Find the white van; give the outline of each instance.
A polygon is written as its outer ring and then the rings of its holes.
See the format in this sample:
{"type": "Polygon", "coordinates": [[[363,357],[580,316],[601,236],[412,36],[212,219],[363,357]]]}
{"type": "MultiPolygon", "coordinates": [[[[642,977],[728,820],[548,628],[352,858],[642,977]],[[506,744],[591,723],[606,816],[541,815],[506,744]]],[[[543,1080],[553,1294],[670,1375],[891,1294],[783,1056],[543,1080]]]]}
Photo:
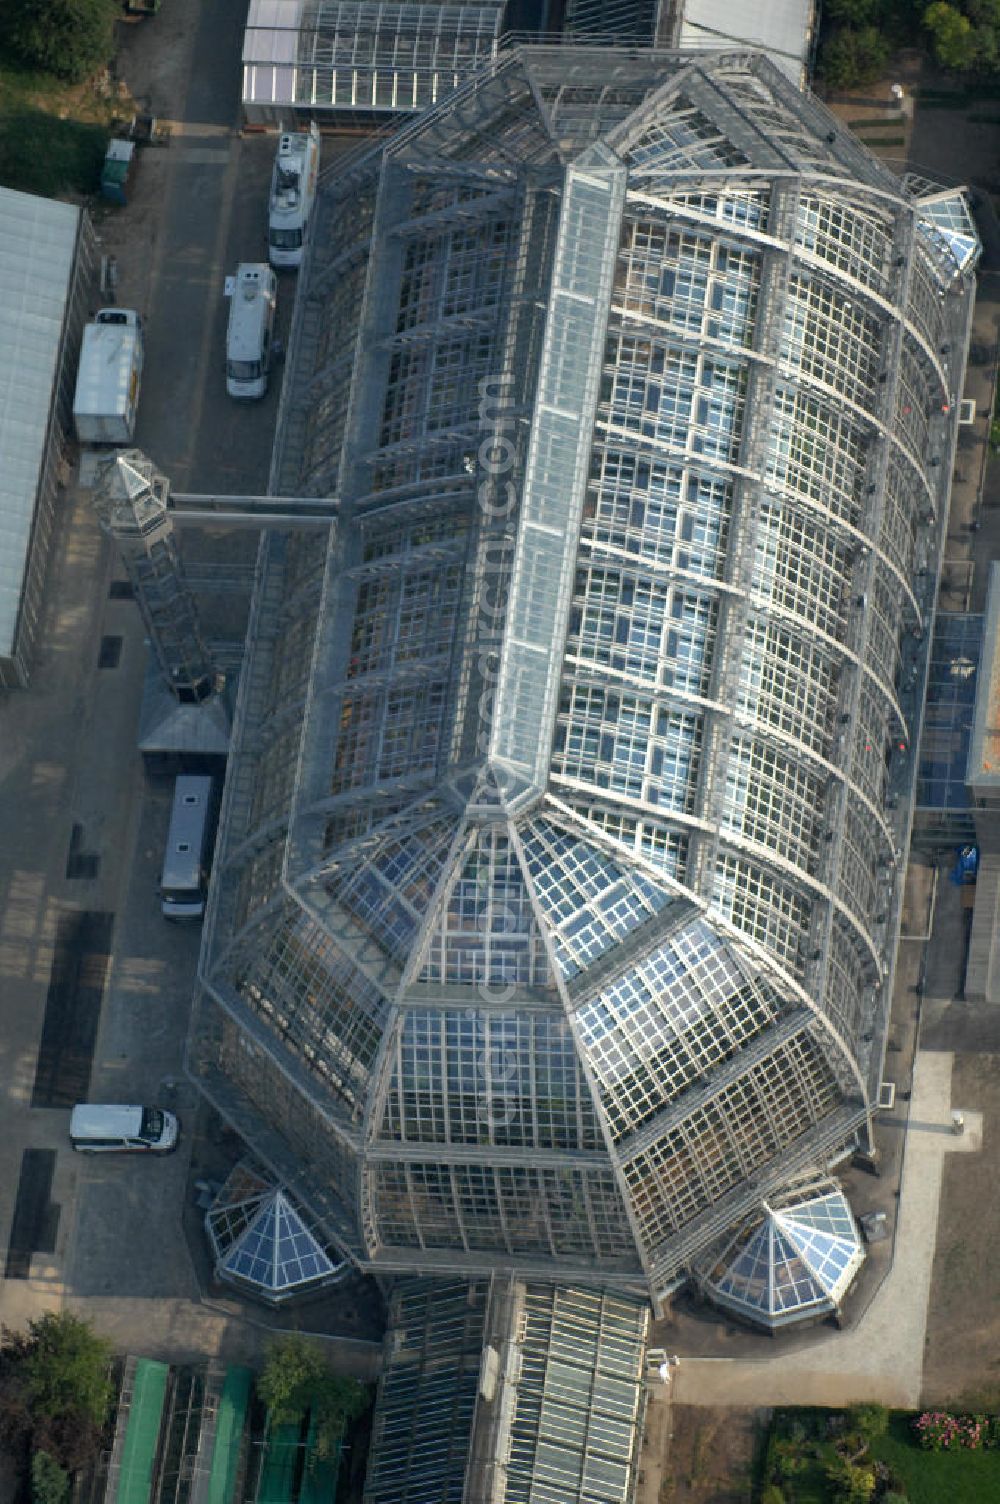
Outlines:
{"type": "Polygon", "coordinates": [[[227,286],[230,299],[226,355],[226,391],[233,398],[258,399],[266,394],[276,305],[277,279],[275,273],[267,263],[241,263],[227,286]]]}
{"type": "Polygon", "coordinates": [[[167,1153],[177,1147],[180,1125],[177,1116],[164,1109],[134,1105],[102,1104],[78,1104],[71,1110],[70,1137],[74,1150],[88,1153],[121,1151],[167,1153]]]}
{"type": "Polygon", "coordinates": [[[307,132],[284,133],[280,135],[272,175],[269,200],[268,254],[271,265],[281,268],[296,268],[300,265],[317,187],[320,153],[320,133],[314,121],[307,132]]]}
{"type": "Polygon", "coordinates": [[[181,775],[177,777],[160,881],[161,909],[164,917],[173,920],[194,920],[203,918],[214,838],[215,812],[214,779],[208,776],[181,775]]]}

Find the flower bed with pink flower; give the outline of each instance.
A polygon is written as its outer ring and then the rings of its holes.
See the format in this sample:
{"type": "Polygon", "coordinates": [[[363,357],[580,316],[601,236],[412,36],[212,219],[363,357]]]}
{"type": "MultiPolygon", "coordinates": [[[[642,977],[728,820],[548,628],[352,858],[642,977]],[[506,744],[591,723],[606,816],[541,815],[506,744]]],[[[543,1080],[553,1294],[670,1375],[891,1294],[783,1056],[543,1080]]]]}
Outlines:
{"type": "Polygon", "coordinates": [[[921,1446],[928,1451],[942,1451],[964,1448],[975,1450],[988,1446],[997,1446],[999,1441],[995,1420],[982,1415],[955,1415],[945,1411],[934,1410],[923,1412],[913,1420],[913,1426],[921,1446]]]}

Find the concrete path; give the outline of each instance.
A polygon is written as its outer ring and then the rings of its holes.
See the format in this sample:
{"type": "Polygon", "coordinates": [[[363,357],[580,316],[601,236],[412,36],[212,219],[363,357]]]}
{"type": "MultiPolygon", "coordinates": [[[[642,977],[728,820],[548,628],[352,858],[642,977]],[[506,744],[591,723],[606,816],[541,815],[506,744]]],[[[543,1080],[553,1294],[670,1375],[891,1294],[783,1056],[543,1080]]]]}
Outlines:
{"type": "MultiPolygon", "coordinates": [[[[148,1354],[170,1363],[198,1363],[211,1359],[260,1367],[267,1343],[275,1337],[275,1329],[246,1316],[234,1316],[225,1310],[187,1300],[92,1298],[69,1298],[65,1307],[92,1321],[96,1328],[112,1341],[118,1351],[148,1354]]],[[[323,1343],[331,1365],[339,1373],[365,1381],[375,1381],[381,1368],[381,1345],[339,1337],[316,1336],[323,1343]]],[[[309,1334],[308,1310],[288,1313],[288,1329],[309,1334]]]]}
{"type": "Polygon", "coordinates": [[[910,1409],[920,1403],[925,1331],[945,1155],[980,1151],[982,1144],[982,1115],[966,1104],[951,1102],[952,1054],[922,1051],[916,1059],[906,1140],[893,1268],[862,1317],[848,1330],[832,1338],[829,1330],[817,1329],[817,1343],[791,1352],[776,1350],[775,1357],[756,1361],[683,1357],[672,1384],[674,1401],[691,1405],[763,1405],[806,1404],[837,1405],[864,1399],[910,1409]],[[951,1130],[952,1108],[963,1111],[966,1131],[959,1137],[951,1130]]]}

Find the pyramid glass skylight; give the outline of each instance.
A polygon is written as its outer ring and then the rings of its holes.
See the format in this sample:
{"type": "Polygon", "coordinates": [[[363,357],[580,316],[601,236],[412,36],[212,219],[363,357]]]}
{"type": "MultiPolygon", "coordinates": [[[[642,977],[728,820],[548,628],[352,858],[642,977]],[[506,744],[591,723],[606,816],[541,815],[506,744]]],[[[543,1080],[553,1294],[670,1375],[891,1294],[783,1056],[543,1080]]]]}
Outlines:
{"type": "Polygon", "coordinates": [[[257,1177],[257,1190],[246,1184],[250,1194],[236,1201],[225,1200],[226,1189],[206,1216],[206,1227],[217,1258],[216,1275],[251,1291],[265,1301],[276,1304],[316,1288],[336,1274],[342,1265],[331,1258],[329,1252],[309,1221],[286,1191],[257,1177]]]}
{"type": "Polygon", "coordinates": [[[830,1182],[797,1194],[780,1208],[765,1205],[762,1219],[745,1225],[704,1274],[704,1287],[713,1301],[763,1326],[776,1327],[797,1320],[836,1312],[865,1257],[856,1225],[845,1195],[830,1182]]]}

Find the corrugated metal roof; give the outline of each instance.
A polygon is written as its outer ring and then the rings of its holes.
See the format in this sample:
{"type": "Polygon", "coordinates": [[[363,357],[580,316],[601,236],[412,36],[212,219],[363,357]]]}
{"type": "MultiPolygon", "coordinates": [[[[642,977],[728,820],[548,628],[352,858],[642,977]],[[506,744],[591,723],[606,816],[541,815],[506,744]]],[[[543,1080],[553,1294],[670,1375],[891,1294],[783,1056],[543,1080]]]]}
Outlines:
{"type": "Polygon", "coordinates": [[[0,187],[0,391],[0,450],[4,461],[0,469],[0,656],[12,653],[46,437],[76,243],[80,210],[72,206],[0,187]]]}
{"type": "Polygon", "coordinates": [[[682,50],[690,50],[748,45],[767,54],[775,65],[799,88],[805,87],[806,70],[815,10],[815,0],[769,0],[766,5],[757,0],[686,0],[677,43],[682,50]]]}

